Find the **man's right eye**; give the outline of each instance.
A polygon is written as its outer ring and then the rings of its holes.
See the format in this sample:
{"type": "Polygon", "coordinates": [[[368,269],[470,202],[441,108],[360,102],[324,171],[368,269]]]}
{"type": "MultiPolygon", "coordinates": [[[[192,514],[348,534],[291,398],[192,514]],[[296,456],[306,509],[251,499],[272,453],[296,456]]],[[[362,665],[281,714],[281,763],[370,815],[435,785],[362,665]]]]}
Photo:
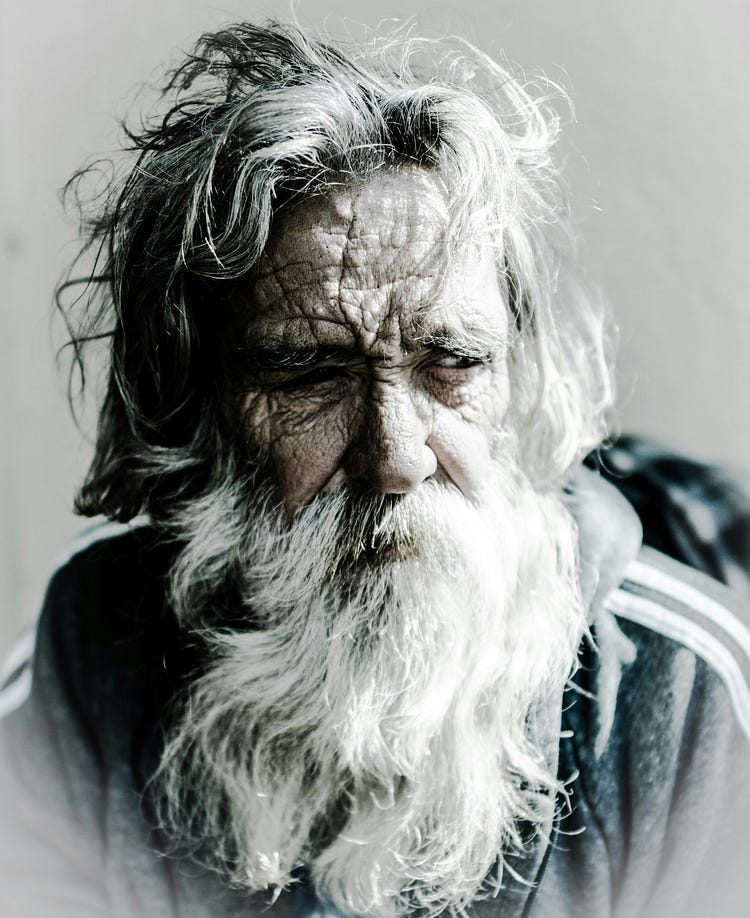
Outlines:
{"type": "Polygon", "coordinates": [[[308,389],[334,382],[342,378],[345,372],[344,368],[338,365],[323,365],[299,374],[284,381],[280,387],[284,389],[308,389]]]}

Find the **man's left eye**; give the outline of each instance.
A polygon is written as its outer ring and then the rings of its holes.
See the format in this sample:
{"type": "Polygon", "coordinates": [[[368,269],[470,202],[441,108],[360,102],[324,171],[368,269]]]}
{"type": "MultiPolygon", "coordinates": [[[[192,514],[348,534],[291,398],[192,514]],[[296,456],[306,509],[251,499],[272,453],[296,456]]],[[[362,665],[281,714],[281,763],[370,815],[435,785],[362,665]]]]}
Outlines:
{"type": "Polygon", "coordinates": [[[487,361],[483,359],[464,355],[454,354],[445,354],[433,362],[433,366],[446,369],[456,369],[461,370],[470,369],[484,365],[487,361]]]}

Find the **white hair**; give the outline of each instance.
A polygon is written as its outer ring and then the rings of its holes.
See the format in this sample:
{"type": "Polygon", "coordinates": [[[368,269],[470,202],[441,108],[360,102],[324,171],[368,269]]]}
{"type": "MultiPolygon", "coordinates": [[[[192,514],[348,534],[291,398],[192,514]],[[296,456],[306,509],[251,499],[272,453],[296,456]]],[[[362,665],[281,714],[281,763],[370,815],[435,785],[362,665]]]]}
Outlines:
{"type": "Polygon", "coordinates": [[[169,75],[154,116],[129,129],[128,138],[139,159],[121,179],[108,177],[85,224],[90,227],[89,248],[106,261],[93,269],[86,292],[91,321],[72,334],[77,356],[84,342],[113,333],[110,384],[101,416],[95,459],[77,505],[84,511],[125,519],[144,511],[159,519],[168,516],[176,494],[199,493],[224,435],[218,421],[231,377],[219,335],[226,324],[233,284],[246,284],[265,249],[277,213],[339,185],[364,182],[380,170],[414,166],[439,172],[451,192],[453,237],[489,230],[496,242],[498,274],[515,334],[511,355],[512,423],[519,434],[523,469],[539,487],[560,488],[580,458],[603,438],[612,391],[604,318],[569,275],[572,236],[566,198],[552,154],[561,124],[553,102],[565,98],[559,87],[540,77],[531,83],[466,42],[455,38],[420,39],[399,28],[353,44],[315,36],[295,25],[271,22],[261,26],[242,22],[204,36],[169,75]]]}
{"type": "Polygon", "coordinates": [[[453,485],[427,480],[414,494],[379,497],[345,489],[318,497],[289,524],[260,491],[253,499],[236,486],[193,510],[192,535],[172,572],[173,599],[188,625],[197,606],[194,592],[241,566],[245,629],[200,628],[195,632],[206,649],[208,665],[188,689],[164,751],[157,783],[165,828],[234,885],[250,890],[285,887],[306,864],[318,895],[348,914],[392,918],[414,908],[460,912],[471,900],[499,889],[505,857],[522,849],[519,820],[544,823],[560,786],[546,758],[545,740],[556,746],[558,735],[540,736],[539,719],[558,708],[585,624],[577,580],[575,527],[559,495],[535,493],[519,474],[505,474],[490,482],[481,504],[469,503],[453,485]]]}

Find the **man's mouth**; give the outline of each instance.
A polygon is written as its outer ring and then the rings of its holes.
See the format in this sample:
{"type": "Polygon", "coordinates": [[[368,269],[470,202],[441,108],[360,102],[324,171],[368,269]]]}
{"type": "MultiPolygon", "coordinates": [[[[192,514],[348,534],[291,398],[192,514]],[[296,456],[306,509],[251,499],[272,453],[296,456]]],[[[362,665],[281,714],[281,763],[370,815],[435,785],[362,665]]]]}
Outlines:
{"type": "Polygon", "coordinates": [[[423,555],[423,551],[417,538],[409,539],[386,537],[376,535],[365,543],[360,543],[347,553],[349,557],[348,566],[356,568],[370,568],[415,560],[423,555]]]}

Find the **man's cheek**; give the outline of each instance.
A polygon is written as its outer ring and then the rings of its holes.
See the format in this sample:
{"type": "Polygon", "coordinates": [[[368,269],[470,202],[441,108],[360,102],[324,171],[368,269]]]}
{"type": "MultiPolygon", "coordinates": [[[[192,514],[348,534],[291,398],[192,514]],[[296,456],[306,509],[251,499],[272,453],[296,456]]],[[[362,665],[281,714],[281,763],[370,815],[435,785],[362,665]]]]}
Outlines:
{"type": "Polygon", "coordinates": [[[349,444],[348,428],[338,412],[329,412],[323,417],[314,418],[285,416],[284,423],[271,425],[269,452],[281,496],[290,514],[309,502],[321,491],[325,489],[341,469],[344,457],[349,444]]]}
{"type": "Polygon", "coordinates": [[[271,415],[269,398],[266,393],[250,392],[244,395],[239,418],[242,438],[249,454],[253,456],[259,456],[265,461],[268,457],[270,441],[270,421],[271,415]]]}
{"type": "Polygon", "coordinates": [[[321,411],[321,406],[311,399],[292,399],[276,391],[258,391],[247,395],[244,402],[241,422],[246,443],[252,452],[268,457],[273,457],[278,450],[278,445],[283,442],[304,439],[314,442],[317,438],[320,430],[325,429],[324,416],[329,412],[321,411]]]}

